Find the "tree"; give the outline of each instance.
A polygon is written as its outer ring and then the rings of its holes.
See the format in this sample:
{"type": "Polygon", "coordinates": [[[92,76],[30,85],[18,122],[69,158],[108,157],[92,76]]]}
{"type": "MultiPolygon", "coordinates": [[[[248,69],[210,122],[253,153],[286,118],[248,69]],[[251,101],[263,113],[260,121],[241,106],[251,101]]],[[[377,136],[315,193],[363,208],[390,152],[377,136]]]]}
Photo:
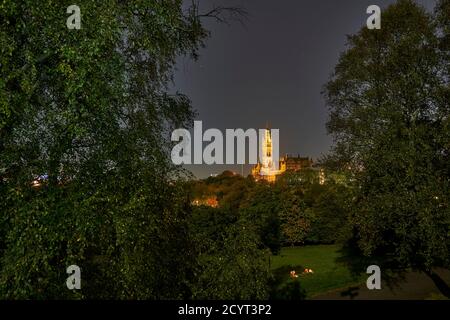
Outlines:
{"type": "MultiPolygon", "coordinates": [[[[10,299],[39,298],[145,298],[172,299],[190,296],[189,286],[195,261],[191,248],[187,225],[189,205],[182,189],[173,181],[180,176],[180,169],[172,165],[169,155],[171,145],[169,133],[175,128],[188,127],[193,115],[189,100],[181,94],[170,94],[167,89],[177,56],[189,54],[194,58],[208,33],[202,26],[197,5],[185,7],[181,1],[78,1],[82,18],[80,31],[66,28],[66,5],[52,1],[37,1],[3,2],[0,8],[0,238],[0,297],[10,299]],[[71,264],[80,265],[84,281],[80,292],[71,292],[65,287],[66,269],[71,264]],[[39,180],[33,188],[32,180],[39,180]]],[[[212,12],[216,18],[220,10],[212,12]]]]}
{"type": "Polygon", "coordinates": [[[322,185],[314,185],[306,192],[305,196],[308,206],[313,213],[310,230],[305,241],[316,243],[333,243],[341,241],[346,227],[347,227],[348,200],[349,194],[347,188],[342,183],[337,183],[329,177],[326,184],[322,185]]]}
{"type": "Polygon", "coordinates": [[[274,254],[278,254],[281,248],[281,226],[279,214],[280,202],[280,195],[272,185],[264,183],[256,183],[252,189],[250,189],[240,207],[239,213],[246,222],[254,227],[259,236],[260,242],[264,247],[269,249],[274,254]]]}
{"type": "MultiPolygon", "coordinates": [[[[381,30],[369,30],[365,27],[357,34],[349,37],[349,48],[342,54],[332,77],[326,86],[325,93],[330,111],[330,119],[327,125],[336,142],[331,159],[349,173],[354,195],[350,220],[352,227],[352,238],[366,256],[382,256],[399,266],[410,266],[428,270],[434,265],[448,265],[450,248],[449,225],[449,130],[448,79],[448,53],[442,49],[444,43],[437,29],[435,17],[410,0],[400,0],[384,11],[381,30]]],[[[437,12],[438,16],[443,14],[438,7],[437,12]]],[[[447,3],[442,1],[441,11],[447,3]]]]}
{"type": "Polygon", "coordinates": [[[312,202],[304,196],[317,186],[319,181],[317,172],[307,169],[296,172],[286,172],[279,178],[276,184],[277,191],[279,195],[279,215],[281,226],[283,242],[289,245],[299,245],[304,243],[311,229],[311,224],[314,219],[314,212],[312,209],[312,202]]]}
{"type": "MultiPolygon", "coordinates": [[[[269,294],[269,281],[270,277],[269,262],[269,253],[267,249],[261,248],[258,230],[244,218],[233,222],[222,219],[214,219],[215,233],[198,233],[195,245],[200,252],[198,261],[197,276],[192,287],[192,294],[195,299],[267,299],[269,294]]],[[[219,215],[223,214],[219,208],[209,209],[219,215]]],[[[202,230],[196,226],[193,230],[202,230]]],[[[193,221],[195,226],[198,221],[193,221]]]]}

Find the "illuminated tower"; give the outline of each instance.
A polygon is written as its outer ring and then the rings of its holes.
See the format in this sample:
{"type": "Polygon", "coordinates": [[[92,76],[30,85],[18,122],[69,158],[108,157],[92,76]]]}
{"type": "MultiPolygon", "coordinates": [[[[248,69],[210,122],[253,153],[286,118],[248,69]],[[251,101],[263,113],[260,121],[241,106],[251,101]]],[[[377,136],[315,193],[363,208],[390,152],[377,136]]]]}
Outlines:
{"type": "Polygon", "coordinates": [[[262,179],[272,182],[275,182],[276,176],[279,172],[275,166],[273,155],[273,144],[272,137],[270,129],[266,127],[262,144],[261,165],[259,169],[259,174],[262,179]]]}
{"type": "MultiPolygon", "coordinates": [[[[313,160],[307,157],[291,156],[287,154],[283,157],[279,158],[279,134],[277,129],[272,130],[271,131],[267,125],[265,131],[260,131],[259,142],[259,155],[257,163],[252,169],[251,173],[256,181],[262,181],[275,182],[278,176],[287,171],[293,172],[309,168],[317,171],[317,167],[313,169],[313,160]]],[[[325,184],[326,180],[325,173],[322,168],[319,171],[319,184],[325,184]]]]}
{"type": "Polygon", "coordinates": [[[266,128],[263,132],[263,137],[260,136],[259,145],[259,158],[257,163],[252,169],[252,174],[256,181],[263,180],[271,182],[275,182],[277,175],[278,175],[285,171],[285,165],[280,168],[279,169],[280,161],[278,154],[279,153],[278,148],[278,131],[272,132],[267,125],[266,128]]]}
{"type": "Polygon", "coordinates": [[[262,149],[262,158],[261,160],[262,164],[262,168],[268,170],[272,169],[273,165],[272,150],[272,142],[271,131],[267,128],[266,127],[264,138],[262,149]]]}

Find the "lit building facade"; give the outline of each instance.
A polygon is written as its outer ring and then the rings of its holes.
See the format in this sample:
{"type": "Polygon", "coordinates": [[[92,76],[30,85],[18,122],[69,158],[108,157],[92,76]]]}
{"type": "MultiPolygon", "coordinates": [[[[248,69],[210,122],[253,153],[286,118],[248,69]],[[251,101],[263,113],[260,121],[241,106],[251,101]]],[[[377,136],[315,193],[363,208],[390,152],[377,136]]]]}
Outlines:
{"type": "Polygon", "coordinates": [[[279,159],[279,166],[277,167],[273,158],[273,150],[271,132],[268,128],[265,131],[264,140],[262,144],[262,150],[261,159],[252,169],[252,175],[256,181],[264,180],[270,182],[275,182],[277,177],[281,174],[287,171],[298,171],[307,168],[312,168],[313,163],[312,159],[305,157],[285,155],[279,159]]]}

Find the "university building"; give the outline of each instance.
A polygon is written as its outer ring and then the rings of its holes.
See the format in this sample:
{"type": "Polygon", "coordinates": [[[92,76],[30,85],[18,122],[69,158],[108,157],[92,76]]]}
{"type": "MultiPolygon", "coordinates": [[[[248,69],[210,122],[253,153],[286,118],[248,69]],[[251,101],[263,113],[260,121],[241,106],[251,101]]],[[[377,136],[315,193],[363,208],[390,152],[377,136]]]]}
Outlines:
{"type": "Polygon", "coordinates": [[[258,181],[264,180],[270,182],[275,182],[275,181],[279,175],[287,171],[297,171],[308,168],[310,169],[319,170],[319,175],[320,183],[324,184],[324,176],[323,171],[317,168],[313,167],[313,159],[306,157],[301,157],[300,155],[294,156],[287,154],[279,159],[279,168],[275,168],[273,159],[272,146],[272,139],[270,130],[266,128],[264,139],[262,146],[262,155],[261,159],[252,169],[251,173],[255,180],[258,181]]]}

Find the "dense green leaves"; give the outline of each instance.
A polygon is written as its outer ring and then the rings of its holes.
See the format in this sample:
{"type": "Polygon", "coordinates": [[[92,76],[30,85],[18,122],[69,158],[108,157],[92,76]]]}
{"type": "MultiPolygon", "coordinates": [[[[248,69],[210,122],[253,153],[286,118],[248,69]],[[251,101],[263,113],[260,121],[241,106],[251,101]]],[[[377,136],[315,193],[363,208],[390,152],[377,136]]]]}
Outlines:
{"type": "Polygon", "coordinates": [[[356,35],[349,37],[349,48],[342,55],[325,92],[330,109],[329,132],[333,134],[337,143],[331,159],[351,176],[354,194],[350,221],[360,248],[366,255],[382,255],[402,266],[413,266],[421,268],[429,268],[435,264],[449,264],[450,241],[449,234],[449,150],[448,50],[444,48],[448,40],[436,26],[440,24],[445,29],[449,27],[444,22],[448,11],[442,11],[447,4],[443,1],[437,11],[438,20],[412,1],[401,0],[384,11],[381,31],[364,28],[356,35]]]}
{"type": "Polygon", "coordinates": [[[333,243],[341,239],[343,228],[347,221],[349,191],[345,183],[348,179],[342,174],[329,174],[325,184],[320,184],[318,170],[310,169],[305,169],[297,172],[287,172],[278,177],[275,183],[254,182],[251,176],[245,179],[236,175],[230,175],[226,172],[218,176],[191,183],[191,194],[194,199],[203,199],[207,197],[218,197],[218,208],[207,208],[203,207],[195,212],[209,212],[198,216],[197,221],[202,223],[201,229],[208,232],[213,237],[218,234],[217,225],[231,223],[241,219],[251,225],[258,235],[261,246],[270,249],[273,255],[278,253],[282,245],[301,245],[305,243],[333,243]]]}
{"type": "Polygon", "coordinates": [[[0,6],[0,214],[0,298],[88,298],[161,299],[189,297],[194,260],[186,219],[189,213],[189,205],[182,189],[172,182],[179,174],[179,169],[173,166],[168,155],[170,144],[168,133],[175,127],[188,126],[193,114],[188,99],[181,94],[171,95],[167,90],[176,56],[194,54],[207,34],[200,23],[196,7],[183,7],[182,1],[77,1],[81,11],[81,30],[69,30],[66,26],[66,9],[72,2],[38,1],[3,1],[0,6]],[[65,287],[66,269],[71,264],[80,265],[82,272],[82,290],[74,293],[65,287]],[[33,189],[31,182],[41,176],[40,186],[33,189]]]}

